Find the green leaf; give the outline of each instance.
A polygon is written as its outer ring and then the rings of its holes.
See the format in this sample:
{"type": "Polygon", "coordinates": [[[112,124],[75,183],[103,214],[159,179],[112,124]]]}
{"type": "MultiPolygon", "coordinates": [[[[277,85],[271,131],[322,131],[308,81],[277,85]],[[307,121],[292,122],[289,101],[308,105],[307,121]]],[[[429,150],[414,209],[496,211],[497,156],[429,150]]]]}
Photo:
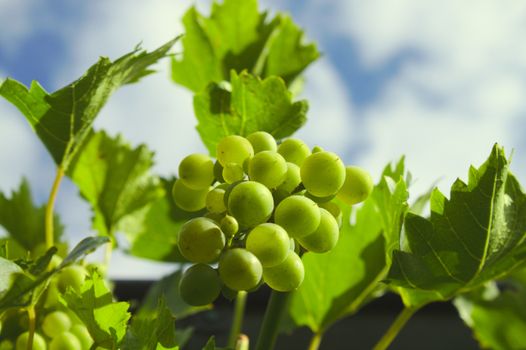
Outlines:
{"type": "Polygon", "coordinates": [[[8,290],[12,283],[13,276],[17,273],[23,273],[23,270],[15,263],[11,261],[4,258],[0,258],[0,300],[6,290],[8,290]]]}
{"type": "Polygon", "coordinates": [[[177,236],[181,226],[188,220],[194,217],[203,215],[202,211],[194,213],[189,213],[182,210],[176,206],[171,194],[171,190],[175,182],[175,178],[169,179],[161,179],[161,185],[164,190],[164,196],[154,201],[136,214],[128,216],[122,220],[120,227],[125,233],[130,243],[129,254],[143,258],[161,261],[172,262],[186,262],[187,260],[181,255],[177,246],[177,236]]]}
{"type": "Polygon", "coordinates": [[[163,297],[158,300],[158,306],[154,313],[142,314],[137,315],[133,318],[127,334],[122,346],[122,350],[157,350],[159,344],[162,349],[174,349],[177,345],[175,330],[175,319],[165,305],[163,297]]]}
{"type": "Polygon", "coordinates": [[[12,103],[21,111],[46,147],[56,163],[66,171],[69,163],[89,133],[94,120],[113,92],[123,85],[135,82],[144,76],[153,72],[148,68],[165,56],[177,39],[174,39],[151,53],[143,52],[139,47],[113,62],[104,56],[80,78],[69,85],[49,95],[38,82],[33,82],[29,89],[19,82],[11,79],[5,80],[0,86],[0,94],[12,103]]]}
{"type": "Polygon", "coordinates": [[[246,72],[237,74],[232,70],[231,81],[231,87],[224,84],[210,84],[206,90],[194,96],[194,109],[198,122],[197,130],[210,153],[215,156],[217,144],[224,136],[234,134],[245,136],[255,131],[266,131],[272,134],[277,140],[291,135],[305,123],[308,105],[305,100],[292,102],[292,96],[281,79],[277,77],[270,77],[262,80],[246,72]]]}
{"type": "MultiPolygon", "coordinates": [[[[22,258],[24,256],[19,253],[31,251],[44,245],[45,237],[44,217],[45,215],[45,205],[39,207],[34,205],[29,184],[27,180],[23,179],[17,192],[13,191],[10,198],[0,192],[0,225],[6,229],[9,243],[7,248],[10,257],[22,258]]],[[[55,242],[59,242],[63,232],[63,227],[58,216],[55,213],[54,220],[54,230],[55,242]]]]}
{"type": "Polygon", "coordinates": [[[227,348],[220,347],[222,348],[216,347],[215,341],[215,337],[213,336],[211,337],[210,337],[205,346],[202,350],[233,350],[233,349],[226,347],[227,348]]]}
{"type": "Polygon", "coordinates": [[[473,292],[458,297],[453,301],[466,325],[472,328],[474,335],[483,347],[498,350],[517,350],[526,348],[526,339],[524,335],[526,331],[526,269],[522,269],[512,275],[504,281],[498,282],[503,289],[500,293],[494,283],[473,292]]]}
{"type": "Polygon", "coordinates": [[[150,169],[153,163],[153,154],[143,145],[133,149],[119,136],[111,138],[103,131],[90,133],[77,156],[72,163],[69,174],[79,188],[81,194],[91,204],[94,213],[93,226],[101,235],[112,235],[118,228],[121,220],[142,208],[151,202],[163,196],[164,192],[160,185],[158,178],[150,173],[150,169]]]}
{"type": "Polygon", "coordinates": [[[179,282],[184,272],[180,269],[164,277],[152,285],[152,286],[145,297],[142,305],[141,312],[146,314],[154,312],[156,310],[159,299],[164,299],[167,307],[175,317],[179,319],[211,308],[208,306],[195,307],[187,304],[183,301],[179,293],[179,282]]]}
{"type": "Polygon", "coordinates": [[[303,71],[311,63],[320,56],[314,44],[304,44],[303,33],[293,22],[290,17],[280,14],[268,22],[266,13],[258,13],[257,0],[226,0],[221,4],[213,3],[210,17],[205,17],[193,7],[188,10],[183,19],[186,33],[182,40],[183,46],[183,58],[172,60],[172,76],[174,81],[196,92],[200,92],[211,82],[217,83],[229,79],[231,69],[239,72],[246,70],[263,77],[275,75],[282,77],[287,84],[292,83],[303,71]]]}
{"type": "Polygon", "coordinates": [[[452,186],[449,200],[437,190],[433,191],[431,198],[431,215],[429,219],[413,214],[408,214],[405,221],[405,243],[400,250],[395,250],[393,254],[393,264],[388,276],[393,285],[436,293],[443,299],[448,299],[461,292],[469,291],[491,280],[504,275],[522,263],[526,258],[526,197],[516,179],[509,171],[509,165],[502,148],[495,145],[487,161],[478,169],[471,167],[467,184],[458,179],[452,186]]]}
{"type": "Polygon", "coordinates": [[[64,304],[73,311],[86,326],[96,345],[108,349],[116,349],[120,344],[126,333],[126,329],[130,314],[128,310],[130,306],[128,302],[114,302],[111,292],[108,288],[104,279],[95,273],[84,284],[81,289],[80,294],[70,288],[63,297],[64,304]]]}
{"type": "Polygon", "coordinates": [[[384,171],[381,180],[375,187],[370,197],[356,211],[356,223],[350,223],[351,208],[345,204],[339,203],[342,210],[344,220],[337,245],[330,252],[322,254],[305,253],[302,258],[305,268],[305,278],[299,289],[293,294],[289,312],[296,325],[307,325],[314,333],[321,333],[338,320],[357,311],[366,303],[377,296],[383,291],[383,287],[378,284],[387,274],[390,252],[398,238],[403,217],[407,209],[407,188],[403,178],[404,168],[402,159],[394,171],[389,165],[384,171]]]}

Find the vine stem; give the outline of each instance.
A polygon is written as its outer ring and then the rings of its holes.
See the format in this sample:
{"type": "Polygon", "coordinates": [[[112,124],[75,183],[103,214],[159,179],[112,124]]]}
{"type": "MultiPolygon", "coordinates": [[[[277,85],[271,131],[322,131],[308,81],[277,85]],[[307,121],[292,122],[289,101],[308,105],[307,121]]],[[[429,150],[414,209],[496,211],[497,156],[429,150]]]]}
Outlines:
{"type": "Polygon", "coordinates": [[[237,294],[235,303],[233,319],[229,336],[228,341],[228,347],[233,348],[236,346],[236,343],[241,330],[245,308],[247,295],[247,291],[239,291],[237,294]]]}
{"type": "Polygon", "coordinates": [[[322,332],[319,332],[315,333],[311,339],[311,341],[308,350],[318,350],[319,346],[320,346],[323,334],[322,332]]]}
{"type": "Polygon", "coordinates": [[[279,330],[279,326],[286,310],[286,307],[291,295],[289,292],[282,292],[272,291],[265,313],[263,321],[258,337],[255,350],[272,350],[274,346],[279,330]]]}
{"type": "Polygon", "coordinates": [[[54,244],[54,206],[59,187],[62,179],[64,175],[64,171],[60,165],[57,169],[55,177],[48,200],[45,211],[45,241],[47,249],[51,248],[54,244]]]}
{"type": "Polygon", "coordinates": [[[391,325],[387,331],[373,349],[374,350],[383,350],[387,349],[398,334],[408,321],[419,308],[415,307],[405,307],[400,313],[395,320],[391,325]]]}
{"type": "Polygon", "coordinates": [[[29,328],[29,334],[27,346],[26,350],[32,350],[33,347],[34,337],[36,326],[36,318],[35,309],[34,305],[30,305],[27,309],[29,328]]]}

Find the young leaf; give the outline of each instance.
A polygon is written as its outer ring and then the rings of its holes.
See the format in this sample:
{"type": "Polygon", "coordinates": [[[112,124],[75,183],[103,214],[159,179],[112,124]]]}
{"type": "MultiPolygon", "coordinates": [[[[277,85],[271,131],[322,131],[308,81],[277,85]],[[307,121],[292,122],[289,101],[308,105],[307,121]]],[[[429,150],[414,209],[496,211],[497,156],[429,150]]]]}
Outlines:
{"type": "Polygon", "coordinates": [[[393,262],[388,276],[394,285],[438,293],[442,299],[448,299],[459,293],[474,289],[488,281],[504,275],[522,263],[526,258],[526,197],[514,176],[509,172],[507,159],[502,148],[495,144],[487,161],[478,169],[471,167],[469,174],[469,180],[467,184],[458,179],[452,186],[449,200],[436,189],[431,196],[431,215],[429,219],[413,214],[407,214],[405,222],[405,243],[400,250],[395,250],[393,254],[393,262]]]}
{"type": "Polygon", "coordinates": [[[217,142],[227,135],[234,134],[245,136],[255,131],[266,131],[272,134],[277,140],[291,135],[305,123],[308,106],[305,100],[292,102],[292,96],[281,79],[277,77],[270,77],[262,80],[246,72],[238,74],[232,71],[231,78],[231,88],[221,84],[210,84],[206,90],[194,96],[194,109],[198,122],[197,129],[203,141],[211,154],[215,155],[217,142]]]}
{"type": "Polygon", "coordinates": [[[127,323],[130,317],[128,310],[130,305],[126,302],[114,302],[113,297],[103,278],[96,273],[83,284],[80,294],[70,288],[63,297],[63,301],[66,306],[73,311],[86,326],[96,345],[108,349],[114,349],[118,348],[125,335],[127,323]]]}
{"type": "Polygon", "coordinates": [[[282,77],[288,85],[296,79],[308,65],[320,57],[315,44],[303,44],[303,32],[295,25],[290,17],[281,14],[267,22],[267,13],[258,13],[257,0],[226,0],[221,4],[213,3],[210,17],[206,18],[193,7],[188,10],[183,19],[186,33],[182,40],[183,46],[183,58],[172,60],[172,76],[174,81],[196,92],[200,92],[211,82],[217,83],[229,79],[231,69],[239,72],[246,70],[263,77],[275,75],[282,77]]]}
{"type": "MultiPolygon", "coordinates": [[[[4,227],[8,233],[7,248],[10,257],[15,257],[20,258],[44,244],[44,227],[45,205],[38,207],[33,204],[30,187],[27,180],[23,179],[18,190],[12,192],[11,198],[0,192],[0,225],[4,227]],[[22,251],[25,254],[21,255],[22,251]]],[[[54,225],[54,230],[55,242],[59,242],[63,232],[63,227],[58,216],[55,214],[54,225]]]]}
{"type": "Polygon", "coordinates": [[[389,165],[384,171],[380,181],[375,187],[371,195],[360,208],[356,209],[356,220],[354,224],[350,223],[351,207],[340,203],[344,220],[338,243],[330,252],[322,254],[305,253],[302,258],[305,268],[305,278],[302,284],[292,297],[289,312],[296,325],[307,325],[314,333],[322,333],[332,324],[338,320],[359,310],[363,305],[376,296],[383,288],[377,284],[386,276],[392,248],[398,240],[402,220],[407,208],[407,188],[403,178],[404,168],[402,159],[394,171],[389,165]]]}
{"type": "Polygon", "coordinates": [[[109,137],[103,130],[96,133],[92,132],[88,135],[78,155],[71,164],[69,175],[77,185],[83,197],[87,199],[92,206],[94,214],[93,227],[102,235],[111,235],[118,227],[121,220],[137,211],[154,200],[163,196],[164,192],[160,185],[158,178],[150,174],[150,169],[153,163],[153,154],[143,145],[133,149],[119,136],[115,138],[109,137]]]}
{"type": "Polygon", "coordinates": [[[498,284],[505,288],[500,292],[494,283],[468,294],[457,297],[454,302],[463,320],[473,331],[475,336],[483,348],[489,348],[497,350],[520,349],[526,348],[526,339],[524,335],[526,331],[526,270],[522,269],[498,284]]]}
{"type": "Polygon", "coordinates": [[[51,94],[47,93],[38,82],[33,82],[29,89],[19,82],[11,79],[5,80],[0,86],[0,94],[16,106],[24,115],[50,153],[57,165],[66,170],[71,160],[90,132],[93,121],[112,93],[123,85],[136,82],[144,76],[153,72],[148,68],[165,56],[177,39],[174,39],[152,52],[148,53],[138,48],[113,62],[104,56],[84,74],[81,78],[67,86],[51,94]]]}

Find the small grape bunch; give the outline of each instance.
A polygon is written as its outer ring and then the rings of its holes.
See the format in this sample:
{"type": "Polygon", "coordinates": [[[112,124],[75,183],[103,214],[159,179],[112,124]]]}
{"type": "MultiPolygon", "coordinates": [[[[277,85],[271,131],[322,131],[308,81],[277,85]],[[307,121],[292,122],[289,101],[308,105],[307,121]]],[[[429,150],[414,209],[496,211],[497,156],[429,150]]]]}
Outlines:
{"type": "Polygon", "coordinates": [[[273,136],[266,132],[258,131],[244,137],[230,134],[219,141],[216,151],[217,161],[204,154],[192,154],[183,159],[179,166],[179,177],[174,184],[172,194],[176,205],[183,210],[190,212],[207,211],[201,216],[191,219],[182,225],[178,237],[178,247],[182,255],[194,264],[182,276],[179,286],[181,296],[188,304],[198,306],[212,303],[223,290],[238,291],[249,291],[255,289],[263,282],[276,291],[292,291],[300,286],[305,274],[303,264],[299,254],[303,252],[324,253],[330,251],[338,242],[342,218],[340,207],[332,200],[336,197],[351,206],[366,199],[372,190],[372,180],[367,172],[355,166],[345,166],[337,155],[317,147],[312,150],[301,140],[294,138],[286,139],[278,145],[273,136]],[[211,267],[217,263],[217,269],[211,267]]]}

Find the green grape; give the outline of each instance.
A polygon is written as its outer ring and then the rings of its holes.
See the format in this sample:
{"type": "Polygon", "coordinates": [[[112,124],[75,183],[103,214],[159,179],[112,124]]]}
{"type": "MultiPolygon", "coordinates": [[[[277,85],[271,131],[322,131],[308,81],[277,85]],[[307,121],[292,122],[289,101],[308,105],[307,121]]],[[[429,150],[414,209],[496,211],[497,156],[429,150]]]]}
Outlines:
{"type": "Polygon", "coordinates": [[[44,305],[45,308],[51,308],[56,306],[59,305],[59,297],[60,293],[57,284],[58,283],[57,279],[51,279],[45,292],[44,305]]]}
{"type": "Polygon", "coordinates": [[[185,186],[181,179],[177,179],[172,189],[172,193],[175,204],[181,209],[189,212],[193,212],[198,211],[202,209],[206,206],[206,197],[209,191],[209,188],[198,190],[194,190],[189,188],[185,186]]]}
{"type": "Polygon", "coordinates": [[[213,221],[218,225],[219,225],[221,221],[224,217],[227,214],[223,213],[213,213],[207,212],[203,217],[207,218],[213,221]]]}
{"type": "Polygon", "coordinates": [[[271,223],[263,223],[251,230],[246,241],[246,249],[254,254],[260,261],[263,267],[269,267],[277,265],[284,261],[288,254],[290,249],[290,239],[286,231],[279,225],[271,223]]]}
{"type": "Polygon", "coordinates": [[[225,237],[223,233],[216,223],[209,219],[200,217],[187,221],[181,228],[178,237],[178,246],[181,253],[185,258],[193,262],[199,263],[207,263],[212,262],[218,258],[225,245],[225,237]]]}
{"type": "Polygon", "coordinates": [[[238,293],[238,291],[233,290],[229,288],[225,285],[223,283],[221,294],[227,299],[231,301],[235,299],[237,297],[238,293]]]}
{"type": "Polygon", "coordinates": [[[98,262],[92,262],[86,265],[86,270],[90,273],[88,274],[92,274],[96,272],[101,276],[103,276],[103,277],[107,275],[108,266],[102,263],[98,262]]]}
{"type": "Polygon", "coordinates": [[[186,187],[195,190],[201,190],[208,189],[214,180],[214,162],[209,156],[202,154],[196,154],[198,153],[189,155],[183,159],[179,165],[179,177],[186,187]]]}
{"type": "Polygon", "coordinates": [[[223,168],[221,164],[216,160],[214,164],[214,169],[213,167],[214,174],[215,180],[222,183],[225,182],[223,176],[222,177],[223,168]]]}
{"type": "Polygon", "coordinates": [[[277,291],[284,292],[292,291],[300,286],[304,278],[304,267],[301,258],[296,253],[291,251],[283,262],[276,266],[263,269],[263,279],[269,286],[271,288],[277,291]]]}
{"type": "Polygon", "coordinates": [[[277,207],[275,211],[274,218],[275,223],[283,227],[290,236],[296,238],[305,236],[315,231],[319,224],[321,215],[319,208],[315,202],[305,197],[297,195],[293,195],[284,199],[277,207]]]}
{"type": "Polygon", "coordinates": [[[323,197],[319,197],[315,196],[309,192],[307,191],[305,191],[304,195],[308,198],[319,204],[328,202],[332,200],[336,195],[334,194],[329,196],[323,197]]]}
{"type": "Polygon", "coordinates": [[[76,324],[74,325],[73,325],[70,331],[72,334],[76,336],[79,341],[81,345],[81,349],[84,350],[89,350],[94,342],[86,326],[82,324],[76,324]]]}
{"type": "Polygon", "coordinates": [[[325,150],[322,147],[318,146],[314,146],[312,149],[312,153],[324,152],[323,151],[325,150]]]}
{"type": "Polygon", "coordinates": [[[301,166],[303,162],[311,153],[309,148],[302,140],[294,138],[290,138],[283,141],[278,147],[278,153],[284,157],[286,161],[301,166]]]}
{"type": "Polygon", "coordinates": [[[326,197],[336,194],[342,187],[345,181],[346,173],[344,164],[338,156],[331,152],[323,151],[309,155],[300,168],[302,182],[306,190],[313,195],[319,197],[326,197]]]}
{"type": "Polygon", "coordinates": [[[206,207],[209,212],[214,213],[222,213],[226,211],[226,207],[224,201],[225,189],[217,187],[208,192],[208,193],[206,197],[206,207]]]}
{"type": "Polygon", "coordinates": [[[257,182],[251,181],[247,181],[238,184],[233,187],[228,197],[228,210],[231,215],[235,217],[241,228],[250,228],[267,221],[271,216],[274,206],[272,194],[268,188],[257,182]]]}
{"type": "Polygon", "coordinates": [[[351,205],[364,201],[370,194],[372,192],[374,185],[370,174],[361,168],[356,166],[346,166],[346,178],[343,186],[338,193],[338,198],[339,198],[348,204],[351,205]]]}
{"type": "Polygon", "coordinates": [[[58,274],[57,286],[60,292],[64,293],[67,289],[69,287],[73,288],[76,292],[80,292],[82,286],[87,276],[87,272],[85,268],[79,265],[71,265],[61,270],[58,274]]]}
{"type": "Polygon", "coordinates": [[[281,201],[290,196],[290,195],[291,194],[286,191],[278,188],[278,189],[273,190],[272,193],[274,201],[274,206],[277,207],[281,201]]]}
{"type": "Polygon", "coordinates": [[[300,185],[301,181],[300,171],[300,167],[293,163],[287,161],[287,172],[284,180],[281,185],[278,186],[277,190],[282,190],[289,194],[291,193],[300,185]]]}
{"type": "Polygon", "coordinates": [[[320,224],[314,232],[304,237],[298,238],[299,243],[307,250],[316,253],[324,253],[333,249],[338,242],[339,234],[339,229],[337,221],[330,212],[325,209],[320,208],[321,217],[320,224]]]}
{"type": "Polygon", "coordinates": [[[264,131],[257,131],[247,136],[248,141],[252,144],[255,154],[256,154],[262,151],[277,151],[277,146],[276,141],[272,135],[264,131]]]}
{"type": "Polygon", "coordinates": [[[235,163],[229,162],[224,165],[222,175],[226,183],[230,184],[243,180],[244,176],[245,176],[243,168],[243,166],[237,163],[235,163]]]}
{"type": "Polygon", "coordinates": [[[179,291],[182,299],[188,304],[194,306],[201,306],[210,304],[218,297],[221,291],[221,282],[217,273],[213,268],[205,264],[195,264],[187,270],[185,272],[181,278],[179,285],[179,291]]]}
{"type": "Polygon", "coordinates": [[[72,325],[72,323],[70,319],[66,313],[61,311],[55,311],[46,315],[44,318],[41,326],[44,334],[51,338],[53,338],[58,335],[70,329],[72,325]]]}
{"type": "Polygon", "coordinates": [[[228,163],[232,163],[243,164],[246,159],[254,155],[254,151],[252,146],[250,142],[245,138],[237,135],[229,135],[220,140],[216,147],[217,152],[216,156],[221,165],[224,166],[228,163]]]}
{"type": "Polygon", "coordinates": [[[319,207],[325,209],[331,213],[336,220],[337,224],[338,222],[338,227],[342,228],[343,219],[343,215],[341,210],[339,206],[333,202],[327,202],[325,203],[321,203],[320,202],[319,207]]]}
{"type": "Polygon", "coordinates": [[[14,348],[14,343],[10,340],[6,339],[1,341],[0,342],[0,350],[13,350],[14,348]]]}
{"type": "Polygon", "coordinates": [[[221,220],[220,225],[221,229],[227,237],[232,237],[237,233],[239,229],[239,225],[237,221],[233,216],[227,215],[221,220]]]}
{"type": "Polygon", "coordinates": [[[287,168],[287,164],[284,158],[278,153],[271,151],[262,151],[250,159],[248,167],[248,175],[251,180],[259,182],[272,189],[277,187],[282,184],[286,177],[288,169],[287,168]]]}
{"type": "Polygon", "coordinates": [[[243,248],[233,248],[235,249],[230,249],[223,253],[219,261],[219,274],[221,279],[228,288],[238,291],[243,290],[249,290],[257,286],[261,279],[262,275],[262,265],[255,255],[243,248]]]}
{"type": "MultiPolygon", "coordinates": [[[[16,344],[16,350],[27,350],[28,346],[29,338],[29,332],[27,331],[21,334],[17,337],[16,344]]],[[[46,350],[47,346],[46,347],[46,342],[42,336],[38,333],[35,332],[33,338],[32,350],[46,350]]]]}
{"type": "Polygon", "coordinates": [[[50,350],[78,350],[82,348],[81,342],[79,340],[75,335],[69,332],[64,332],[52,339],[50,343],[50,350]]]}
{"type": "Polygon", "coordinates": [[[56,268],[62,263],[63,259],[59,256],[56,254],[54,255],[53,255],[48,266],[48,269],[54,269],[56,268]]]}

